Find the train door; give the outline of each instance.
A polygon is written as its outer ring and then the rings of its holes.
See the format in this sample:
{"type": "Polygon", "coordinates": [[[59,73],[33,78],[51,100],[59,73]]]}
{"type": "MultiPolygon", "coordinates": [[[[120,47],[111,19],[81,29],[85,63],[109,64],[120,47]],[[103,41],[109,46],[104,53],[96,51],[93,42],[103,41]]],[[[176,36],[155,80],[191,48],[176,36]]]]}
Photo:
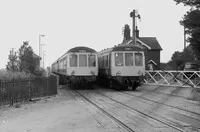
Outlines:
{"type": "Polygon", "coordinates": [[[66,54],[65,60],[65,64],[64,67],[66,76],[67,74],[67,67],[68,59],[67,61],[67,56],[66,54]]]}
{"type": "Polygon", "coordinates": [[[111,55],[113,54],[109,53],[109,59],[108,60],[109,62],[108,75],[111,75],[111,66],[112,68],[111,55]]]}

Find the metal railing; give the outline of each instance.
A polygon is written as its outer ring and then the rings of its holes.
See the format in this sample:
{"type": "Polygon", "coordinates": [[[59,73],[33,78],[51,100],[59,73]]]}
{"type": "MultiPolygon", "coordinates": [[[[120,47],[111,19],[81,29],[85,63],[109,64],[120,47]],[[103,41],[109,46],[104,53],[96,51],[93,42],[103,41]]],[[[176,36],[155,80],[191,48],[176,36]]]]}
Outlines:
{"type": "Polygon", "coordinates": [[[158,85],[182,87],[187,87],[200,88],[200,71],[166,71],[159,70],[155,71],[146,71],[144,82],[146,84],[158,85]]]}
{"type": "Polygon", "coordinates": [[[30,100],[34,98],[45,96],[57,94],[57,80],[56,76],[52,76],[48,77],[37,77],[32,79],[20,80],[15,80],[5,81],[1,80],[0,83],[0,106],[9,104],[12,106],[14,103],[19,102],[26,101],[30,100]]]}

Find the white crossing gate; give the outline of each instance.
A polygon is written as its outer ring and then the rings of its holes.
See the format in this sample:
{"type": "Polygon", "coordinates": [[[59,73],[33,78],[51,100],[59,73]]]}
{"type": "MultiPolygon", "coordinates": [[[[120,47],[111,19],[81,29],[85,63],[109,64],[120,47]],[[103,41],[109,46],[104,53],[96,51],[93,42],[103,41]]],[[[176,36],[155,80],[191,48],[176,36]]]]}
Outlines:
{"type": "Polygon", "coordinates": [[[144,83],[147,84],[158,85],[182,87],[187,87],[200,88],[200,71],[167,71],[158,70],[154,71],[147,71],[145,72],[145,76],[144,83]]]}

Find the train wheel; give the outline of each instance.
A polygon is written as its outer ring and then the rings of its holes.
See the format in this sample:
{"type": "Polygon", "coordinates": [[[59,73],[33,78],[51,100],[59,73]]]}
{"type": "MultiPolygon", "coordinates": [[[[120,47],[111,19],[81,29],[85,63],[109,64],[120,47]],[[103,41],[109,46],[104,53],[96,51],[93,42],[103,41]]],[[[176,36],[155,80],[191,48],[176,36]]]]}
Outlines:
{"type": "Polygon", "coordinates": [[[132,91],[135,91],[137,87],[134,85],[132,87],[132,91]]]}
{"type": "Polygon", "coordinates": [[[138,86],[138,82],[134,82],[132,86],[132,90],[135,91],[138,86]]]}
{"type": "Polygon", "coordinates": [[[122,90],[121,86],[122,88],[122,85],[118,84],[116,86],[116,90],[120,91],[121,90],[122,90]]]}

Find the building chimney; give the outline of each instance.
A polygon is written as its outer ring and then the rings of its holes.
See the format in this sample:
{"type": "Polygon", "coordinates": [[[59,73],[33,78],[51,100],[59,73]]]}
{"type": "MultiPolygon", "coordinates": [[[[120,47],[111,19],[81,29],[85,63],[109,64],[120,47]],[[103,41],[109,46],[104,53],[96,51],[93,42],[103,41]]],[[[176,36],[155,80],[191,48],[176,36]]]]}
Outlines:
{"type": "Polygon", "coordinates": [[[136,38],[139,38],[139,31],[137,25],[136,28],[136,38]]]}
{"type": "Polygon", "coordinates": [[[130,38],[130,29],[128,24],[127,23],[124,27],[124,37],[123,42],[127,42],[125,41],[130,40],[131,36],[130,38]]]}

